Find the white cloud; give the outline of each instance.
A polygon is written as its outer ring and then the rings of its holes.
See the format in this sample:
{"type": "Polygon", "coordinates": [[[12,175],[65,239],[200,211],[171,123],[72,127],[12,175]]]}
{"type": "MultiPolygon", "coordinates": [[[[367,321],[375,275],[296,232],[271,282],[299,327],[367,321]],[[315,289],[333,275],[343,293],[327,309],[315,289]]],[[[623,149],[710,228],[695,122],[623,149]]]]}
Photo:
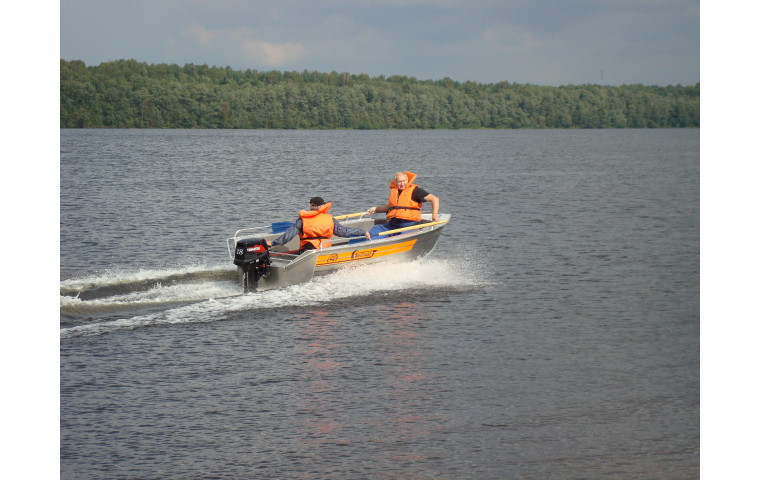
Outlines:
{"type": "Polygon", "coordinates": [[[195,25],[190,27],[183,31],[184,34],[191,37],[195,39],[197,43],[201,46],[209,46],[214,39],[218,37],[218,32],[206,29],[199,25],[195,25]]]}
{"type": "Polygon", "coordinates": [[[306,51],[305,47],[297,43],[288,43],[278,44],[256,40],[247,40],[242,42],[239,48],[249,61],[261,62],[269,66],[276,67],[296,63],[306,51]]]}
{"type": "Polygon", "coordinates": [[[299,43],[293,42],[276,43],[257,38],[254,31],[249,28],[237,27],[217,29],[208,29],[196,24],[184,30],[183,33],[194,40],[201,48],[209,50],[226,51],[229,57],[235,58],[244,63],[262,64],[267,67],[278,67],[295,64],[300,60],[306,51],[305,47],[299,43]]]}

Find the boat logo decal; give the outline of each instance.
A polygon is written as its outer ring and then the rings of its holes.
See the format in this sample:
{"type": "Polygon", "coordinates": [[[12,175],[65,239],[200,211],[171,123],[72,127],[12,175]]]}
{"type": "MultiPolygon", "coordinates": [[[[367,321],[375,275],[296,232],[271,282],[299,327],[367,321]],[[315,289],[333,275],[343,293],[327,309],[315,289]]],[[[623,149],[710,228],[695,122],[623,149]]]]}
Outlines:
{"type": "Polygon", "coordinates": [[[339,265],[352,262],[363,262],[371,259],[374,260],[385,256],[401,254],[410,251],[416,243],[416,239],[409,240],[387,245],[383,245],[373,248],[368,248],[350,251],[343,251],[336,253],[326,254],[318,256],[316,263],[316,268],[327,266],[339,265]]]}
{"type": "Polygon", "coordinates": [[[376,249],[372,250],[356,250],[352,252],[351,257],[353,259],[363,259],[372,258],[377,251],[376,249]]]}

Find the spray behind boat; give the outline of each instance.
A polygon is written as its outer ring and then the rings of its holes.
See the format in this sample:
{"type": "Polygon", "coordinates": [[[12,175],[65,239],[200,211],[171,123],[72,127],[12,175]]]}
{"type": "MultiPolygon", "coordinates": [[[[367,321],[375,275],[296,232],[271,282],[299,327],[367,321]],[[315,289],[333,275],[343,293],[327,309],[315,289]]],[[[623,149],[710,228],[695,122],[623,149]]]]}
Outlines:
{"type": "Polygon", "coordinates": [[[243,282],[244,292],[255,291],[258,285],[259,279],[267,275],[269,266],[271,261],[270,257],[270,253],[265,240],[260,238],[246,238],[238,241],[235,248],[235,255],[233,263],[241,268],[243,273],[243,282]]]}

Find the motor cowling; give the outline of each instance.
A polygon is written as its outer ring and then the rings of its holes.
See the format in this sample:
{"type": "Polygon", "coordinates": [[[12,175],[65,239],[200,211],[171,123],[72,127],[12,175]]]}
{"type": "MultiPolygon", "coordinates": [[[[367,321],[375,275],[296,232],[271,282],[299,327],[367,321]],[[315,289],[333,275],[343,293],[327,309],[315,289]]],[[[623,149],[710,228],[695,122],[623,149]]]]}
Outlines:
{"type": "Polygon", "coordinates": [[[244,291],[256,290],[259,279],[266,274],[267,268],[270,264],[270,253],[265,240],[260,238],[246,238],[238,241],[235,248],[235,255],[233,263],[241,268],[243,272],[243,283],[244,291]]]}

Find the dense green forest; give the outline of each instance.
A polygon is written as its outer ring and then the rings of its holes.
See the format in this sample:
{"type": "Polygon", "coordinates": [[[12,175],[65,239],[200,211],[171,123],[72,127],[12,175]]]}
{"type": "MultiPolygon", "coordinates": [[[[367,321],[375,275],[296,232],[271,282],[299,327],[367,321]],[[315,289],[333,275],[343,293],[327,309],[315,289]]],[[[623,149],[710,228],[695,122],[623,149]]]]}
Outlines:
{"type": "Polygon", "coordinates": [[[121,60],[88,67],[81,61],[60,60],[60,124],[62,128],[102,127],[109,128],[182,128],[373,129],[546,128],[631,128],[700,127],[699,86],[658,86],[626,85],[622,86],[576,85],[549,87],[502,82],[498,83],[457,82],[447,78],[440,80],[419,80],[407,76],[371,77],[365,74],[237,70],[203,65],[148,64],[131,60],[121,60]]]}

